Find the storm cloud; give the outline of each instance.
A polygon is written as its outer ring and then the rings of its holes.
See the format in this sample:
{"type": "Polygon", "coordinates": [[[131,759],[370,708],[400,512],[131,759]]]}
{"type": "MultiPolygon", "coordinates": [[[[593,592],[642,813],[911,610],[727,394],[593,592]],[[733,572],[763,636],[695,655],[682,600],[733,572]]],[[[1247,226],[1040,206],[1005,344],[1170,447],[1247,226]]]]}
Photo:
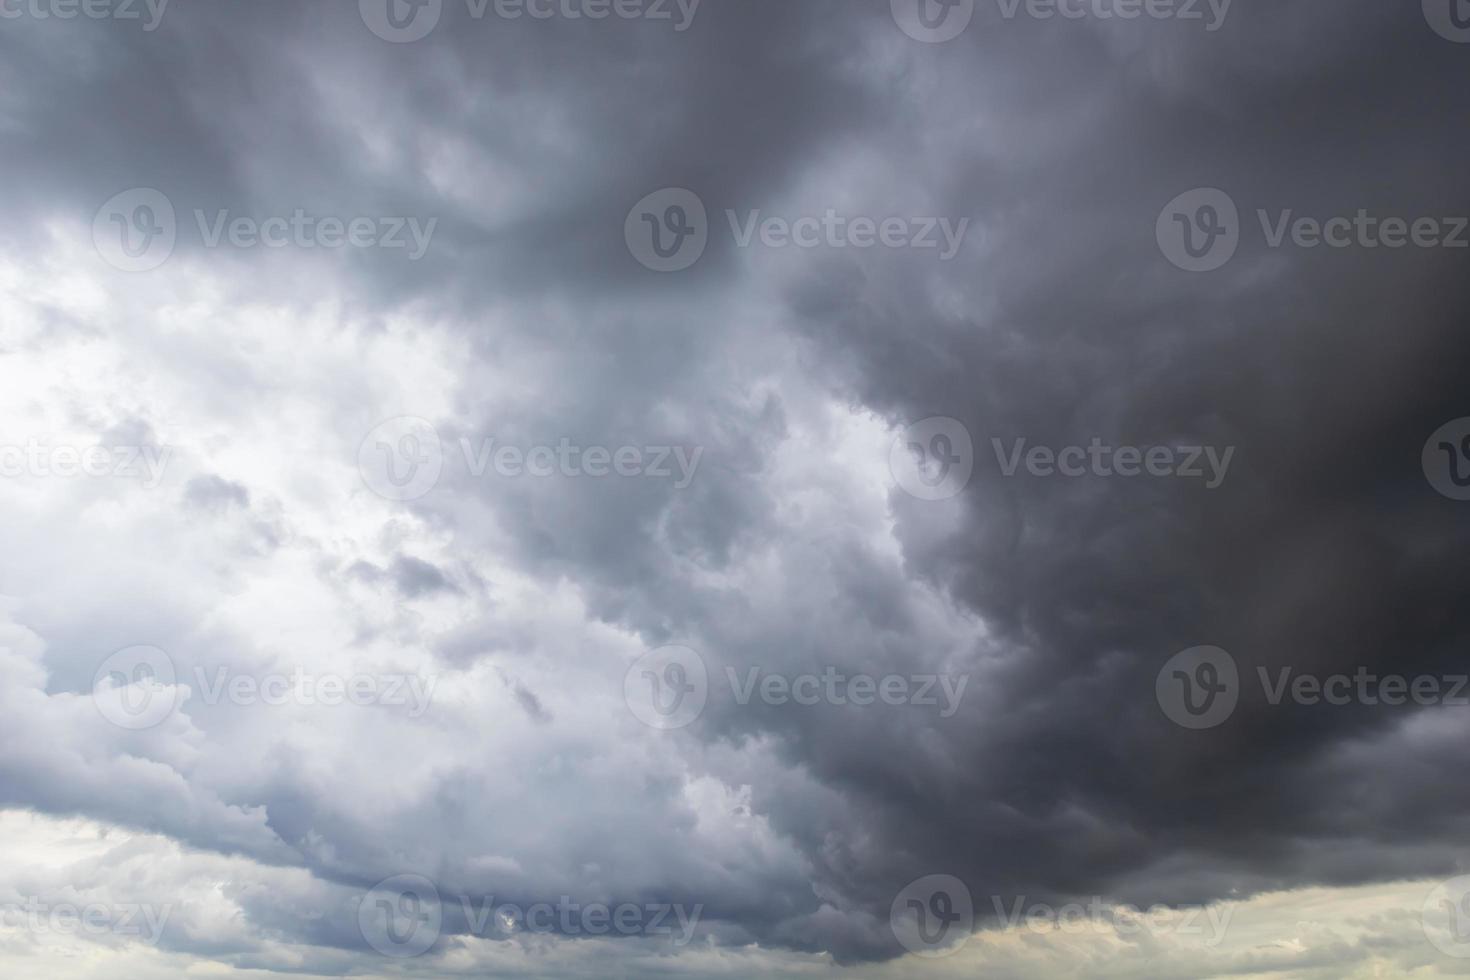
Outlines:
{"type": "MultiPolygon", "coordinates": [[[[180,909],[157,948],[247,970],[573,976],[590,969],[695,976],[756,953],[768,976],[820,961],[859,971],[919,968],[893,912],[911,882],[944,874],[965,884],[980,932],[1003,924],[992,900],[1186,907],[1450,876],[1468,868],[1470,711],[1450,693],[1468,667],[1470,504],[1456,498],[1470,361],[1465,90],[1470,53],[1446,7],[1297,0],[1216,5],[1073,3],[792,0],[171,4],[61,18],[59,1],[11,0],[0,23],[0,445],[1,805],[77,826],[122,828],[169,862],[147,889],[180,909]],[[558,902],[699,912],[682,942],[642,926],[604,935],[559,918],[538,937],[482,914],[490,897],[521,910],[558,902]],[[414,959],[386,957],[359,914],[381,882],[405,876],[433,883],[436,936],[414,959]],[[115,684],[143,684],[170,709],[143,725],[115,684]],[[1370,697],[1388,676],[1437,680],[1437,697],[1370,697]],[[198,881],[226,878],[234,925],[219,926],[198,881]],[[490,948],[516,938],[549,944],[533,969],[490,948]],[[681,717],[658,685],[692,680],[700,701],[681,717]],[[1195,711],[1226,662],[1229,712],[1195,711]],[[926,36],[939,13],[969,20],[952,38],[926,36]],[[1310,695],[1345,674],[1342,702],[1310,695]]],[[[1000,975],[1046,975],[1019,952],[1000,975]]],[[[1229,970],[1292,968],[1242,953],[1229,970]]]]}

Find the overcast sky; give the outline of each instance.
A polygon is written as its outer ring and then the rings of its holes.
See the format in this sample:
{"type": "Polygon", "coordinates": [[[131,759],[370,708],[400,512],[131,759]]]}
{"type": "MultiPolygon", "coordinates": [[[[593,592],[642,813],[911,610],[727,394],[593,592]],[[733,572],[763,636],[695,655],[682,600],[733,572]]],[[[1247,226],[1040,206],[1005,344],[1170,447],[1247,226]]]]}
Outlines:
{"type": "Polygon", "coordinates": [[[1408,977],[1470,972],[1470,656],[1469,169],[1470,2],[1310,0],[0,0],[0,974],[26,978],[199,977],[1408,977]]]}

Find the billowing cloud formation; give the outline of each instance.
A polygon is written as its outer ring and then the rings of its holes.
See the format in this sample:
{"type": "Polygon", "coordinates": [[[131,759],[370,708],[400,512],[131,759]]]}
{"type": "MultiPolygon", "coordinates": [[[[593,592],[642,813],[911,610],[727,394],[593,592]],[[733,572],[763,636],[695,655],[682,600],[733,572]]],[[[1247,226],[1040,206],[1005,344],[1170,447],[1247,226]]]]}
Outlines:
{"type": "MultiPolygon", "coordinates": [[[[889,913],[908,883],[932,873],[959,878],[990,925],[990,898],[1193,905],[1283,890],[1448,875],[1461,867],[1467,795],[1457,774],[1470,731],[1464,706],[1276,696],[1281,673],[1452,678],[1465,670],[1467,507],[1425,479],[1424,443],[1464,405],[1466,290],[1454,216],[1470,213],[1462,147],[1466,46],[1435,33],[1419,8],[1312,1],[1231,7],[1222,21],[1054,17],[982,1],[958,37],[927,44],[884,2],[663,3],[671,17],[519,17],[445,0],[428,35],[403,44],[363,5],[169,5],[158,22],[41,18],[31,4],[0,29],[0,131],[11,192],[0,199],[0,405],[5,543],[1,803],[164,835],[211,860],[251,863],[288,882],[238,896],[244,938],[177,939],[181,951],[227,959],[263,941],[314,950],[309,964],[275,948],[236,965],[330,973],[376,951],[354,910],[382,879],[419,875],[443,898],[438,939],[416,964],[452,972],[491,929],[475,901],[697,907],[700,956],[757,945],[771,956],[879,963],[906,952],[889,913]],[[652,272],[624,237],[635,203],[667,187],[691,190],[706,211],[703,255],[682,271],[652,272]],[[692,650],[708,681],[701,712],[667,731],[628,704],[644,682],[688,681],[642,655],[673,644],[692,650]],[[1221,675],[1166,667],[1180,650],[1211,645],[1236,669],[1228,717],[1177,725],[1161,701],[1221,675]],[[907,450],[955,451],[906,425],[936,415],[970,440],[958,493],[908,492],[907,450]],[[1209,477],[1128,475],[1120,447],[1170,447],[1177,471],[1195,456],[1209,477]],[[169,676],[97,671],[116,650],[156,648],[169,676]],[[127,727],[130,689],[173,706],[154,726],[127,727]],[[909,685],[902,704],[854,694],[855,675],[909,685]],[[63,446],[98,465],[68,477],[63,446]]],[[[672,235],[690,214],[652,208],[650,231],[672,235]]],[[[638,930],[626,943],[694,957],[638,930]]]]}

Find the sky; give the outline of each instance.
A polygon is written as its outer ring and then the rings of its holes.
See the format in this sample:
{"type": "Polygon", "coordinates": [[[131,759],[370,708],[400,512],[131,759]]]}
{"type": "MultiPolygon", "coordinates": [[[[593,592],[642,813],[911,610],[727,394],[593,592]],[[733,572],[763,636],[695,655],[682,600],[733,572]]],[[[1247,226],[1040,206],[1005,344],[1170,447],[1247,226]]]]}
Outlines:
{"type": "Polygon", "coordinates": [[[0,859],[0,975],[67,979],[180,977],[1358,978],[1470,975],[1470,657],[1470,405],[1466,396],[1470,175],[1464,166],[1470,15],[1466,0],[252,0],[0,0],[0,859]]]}

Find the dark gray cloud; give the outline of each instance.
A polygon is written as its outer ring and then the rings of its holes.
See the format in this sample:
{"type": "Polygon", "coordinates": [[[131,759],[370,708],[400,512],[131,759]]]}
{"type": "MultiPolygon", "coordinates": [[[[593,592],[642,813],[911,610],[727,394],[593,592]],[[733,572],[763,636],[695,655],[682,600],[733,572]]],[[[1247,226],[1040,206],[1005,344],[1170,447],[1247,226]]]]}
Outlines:
{"type": "Polygon", "coordinates": [[[185,502],[191,506],[207,510],[225,510],[232,506],[249,507],[249,493],[247,488],[241,484],[232,482],[215,475],[210,475],[191,479],[185,489],[185,502]]]}
{"type": "Polygon", "coordinates": [[[391,570],[395,585],[402,594],[413,597],[441,591],[455,591],[455,587],[439,568],[428,562],[409,556],[399,556],[394,562],[391,570]]]}

